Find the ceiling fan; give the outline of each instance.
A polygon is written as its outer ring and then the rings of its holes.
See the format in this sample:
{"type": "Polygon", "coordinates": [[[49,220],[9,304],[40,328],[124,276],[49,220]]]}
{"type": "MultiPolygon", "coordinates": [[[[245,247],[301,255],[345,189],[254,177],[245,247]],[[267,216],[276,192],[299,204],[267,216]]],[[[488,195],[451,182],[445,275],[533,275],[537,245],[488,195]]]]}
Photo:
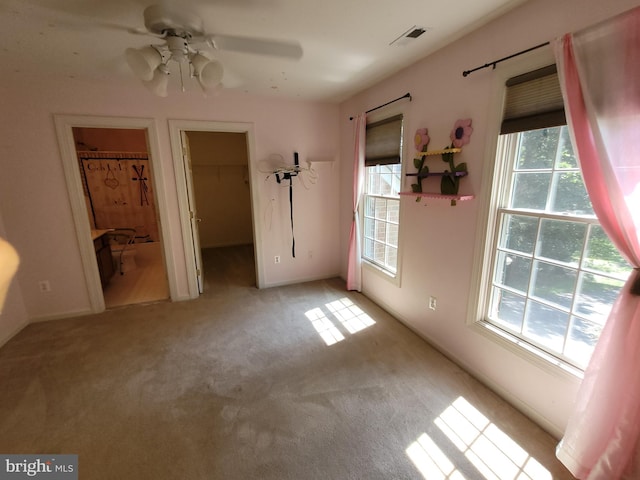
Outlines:
{"type": "Polygon", "coordinates": [[[294,41],[278,40],[214,34],[205,31],[202,19],[192,12],[174,9],[163,5],[151,5],[144,10],[144,20],[146,31],[136,31],[131,33],[151,34],[164,40],[163,44],[146,46],[141,48],[127,48],[125,54],[128,65],[136,76],[141,79],[146,87],[158,96],[166,97],[170,74],[169,61],[178,62],[182,89],[184,92],[183,67],[188,68],[190,77],[195,77],[205,94],[210,93],[220,88],[223,75],[222,64],[203,55],[196,45],[203,45],[219,50],[274,56],[287,59],[297,60],[302,57],[303,51],[299,43],[294,41]]]}

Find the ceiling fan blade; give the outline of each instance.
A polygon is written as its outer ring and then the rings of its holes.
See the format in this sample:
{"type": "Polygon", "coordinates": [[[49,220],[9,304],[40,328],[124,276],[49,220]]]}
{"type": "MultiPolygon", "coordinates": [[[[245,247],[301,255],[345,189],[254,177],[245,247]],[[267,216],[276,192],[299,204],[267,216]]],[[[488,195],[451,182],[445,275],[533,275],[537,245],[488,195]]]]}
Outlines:
{"type": "MultiPolygon", "coordinates": [[[[137,28],[113,22],[100,20],[99,16],[90,14],[83,11],[74,11],[68,8],[74,2],[65,2],[64,7],[60,5],[50,5],[50,3],[60,4],[62,2],[49,2],[45,0],[29,0],[29,2],[24,1],[22,6],[25,10],[19,10],[11,9],[10,11],[13,15],[21,11],[23,17],[38,22],[43,23],[52,28],[56,27],[60,27],[72,32],[90,32],[96,29],[119,31],[137,35],[149,35],[150,33],[142,28],[137,28]]],[[[0,13],[5,14],[4,7],[0,7],[0,13]]],[[[80,0],[76,3],[80,4],[80,0]]]]}
{"type": "Polygon", "coordinates": [[[297,41],[288,41],[224,35],[210,35],[206,38],[216,49],[228,51],[273,56],[296,60],[300,59],[304,53],[301,46],[297,41]]]}
{"type": "Polygon", "coordinates": [[[124,25],[106,22],[90,22],[88,25],[91,27],[100,28],[117,31],[120,31],[135,35],[153,36],[153,34],[145,29],[141,27],[131,27],[124,25]]]}

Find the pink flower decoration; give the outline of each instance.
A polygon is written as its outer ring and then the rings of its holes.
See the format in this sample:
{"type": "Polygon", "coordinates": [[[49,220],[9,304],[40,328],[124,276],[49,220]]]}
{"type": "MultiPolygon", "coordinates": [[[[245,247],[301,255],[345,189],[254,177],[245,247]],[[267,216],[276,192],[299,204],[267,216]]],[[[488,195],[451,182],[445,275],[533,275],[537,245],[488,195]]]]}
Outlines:
{"type": "Polygon", "coordinates": [[[426,148],[430,140],[428,133],[428,128],[417,129],[414,139],[415,146],[417,151],[420,152],[426,151],[426,148]]]}
{"type": "Polygon", "coordinates": [[[453,147],[459,148],[469,143],[471,134],[473,132],[473,128],[471,126],[472,119],[461,119],[457,120],[452,131],[451,130],[450,138],[451,138],[453,147]]]}

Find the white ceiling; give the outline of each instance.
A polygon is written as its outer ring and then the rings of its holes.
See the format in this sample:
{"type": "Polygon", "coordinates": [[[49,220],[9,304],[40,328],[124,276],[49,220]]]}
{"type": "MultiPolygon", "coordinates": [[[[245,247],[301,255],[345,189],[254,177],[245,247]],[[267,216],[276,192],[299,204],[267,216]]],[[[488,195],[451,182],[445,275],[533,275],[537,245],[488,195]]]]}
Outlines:
{"type": "MultiPolygon", "coordinates": [[[[207,33],[224,34],[299,41],[304,51],[302,59],[295,61],[262,56],[205,49],[203,53],[222,62],[225,72],[223,83],[225,87],[260,95],[273,95],[320,101],[339,102],[422,58],[519,4],[525,0],[303,0],[174,0],[173,4],[201,15],[207,33]],[[426,28],[427,32],[403,47],[388,44],[414,26],[426,28]]],[[[131,33],[127,29],[144,28],[143,11],[146,6],[163,0],[0,0],[0,55],[4,75],[23,77],[34,75],[56,76],[90,82],[138,82],[129,70],[124,58],[125,48],[161,42],[154,37],[131,33]]],[[[199,89],[187,79],[186,89],[199,89]]],[[[178,83],[177,73],[171,77],[173,83],[178,83]]],[[[488,59],[478,59],[481,64],[488,59]]]]}

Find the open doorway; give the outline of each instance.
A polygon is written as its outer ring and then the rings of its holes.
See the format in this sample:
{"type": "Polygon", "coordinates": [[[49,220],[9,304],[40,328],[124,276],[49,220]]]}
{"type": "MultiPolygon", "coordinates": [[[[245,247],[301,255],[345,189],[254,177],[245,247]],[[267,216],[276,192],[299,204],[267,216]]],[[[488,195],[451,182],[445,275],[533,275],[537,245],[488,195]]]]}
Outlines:
{"type": "Polygon", "coordinates": [[[259,244],[259,230],[256,226],[257,201],[253,193],[252,153],[253,149],[253,128],[251,124],[169,120],[182,223],[184,244],[192,247],[185,252],[190,295],[193,299],[207,289],[205,278],[213,282],[209,288],[216,288],[213,283],[240,282],[261,287],[261,262],[256,250],[259,244]],[[230,271],[222,266],[228,262],[241,266],[242,275],[232,279],[221,279],[217,277],[218,271],[230,271]]]}
{"type": "Polygon", "coordinates": [[[153,181],[151,174],[151,159],[148,152],[146,131],[138,129],[72,127],[73,135],[91,232],[96,252],[96,257],[106,308],[163,300],[169,297],[168,282],[162,254],[153,181]]]}
{"type": "MultiPolygon", "coordinates": [[[[102,171],[99,162],[90,168],[97,168],[97,177],[105,188],[111,188],[118,182],[128,182],[127,178],[137,178],[132,182],[138,186],[137,194],[146,193],[150,204],[153,199],[157,237],[156,248],[159,248],[162,259],[161,266],[161,275],[168,283],[168,293],[162,296],[179,299],[174,264],[167,258],[167,252],[173,251],[170,233],[162,169],[158,161],[160,157],[156,127],[153,119],[121,117],[102,117],[78,115],[55,115],[55,123],[67,187],[74,223],[91,312],[95,313],[105,311],[105,300],[99,263],[108,268],[108,257],[113,257],[108,242],[97,245],[94,235],[94,230],[107,230],[112,228],[109,224],[103,228],[96,228],[95,221],[91,224],[92,212],[91,201],[86,198],[86,178],[83,183],[81,160],[78,155],[79,151],[99,151],[93,143],[100,143],[85,131],[75,140],[74,129],[79,133],[81,129],[105,129],[109,131],[103,147],[107,150],[141,150],[129,153],[142,155],[146,152],[148,164],[144,171],[138,165],[139,176],[131,169],[134,174],[130,177],[116,178],[112,175],[107,175],[109,168],[103,159],[102,171]],[[135,145],[142,145],[140,148],[122,144],[120,136],[129,130],[137,131],[135,145]]],[[[111,264],[115,272],[120,266],[111,264]]],[[[110,168],[118,168],[116,162],[110,168]]],[[[129,169],[123,163],[123,171],[129,169]]],[[[135,244],[137,234],[132,237],[135,244]]],[[[127,220],[125,227],[132,223],[127,220]]]]}
{"type": "Polygon", "coordinates": [[[202,261],[201,270],[203,275],[201,293],[214,288],[214,284],[228,282],[255,287],[255,274],[253,254],[254,250],[247,140],[247,133],[238,132],[184,131],[182,142],[189,157],[187,160],[191,166],[193,196],[193,211],[196,212],[198,240],[202,261]],[[216,273],[234,271],[222,266],[230,262],[241,267],[235,270],[236,275],[229,278],[222,278],[216,273]]]}

